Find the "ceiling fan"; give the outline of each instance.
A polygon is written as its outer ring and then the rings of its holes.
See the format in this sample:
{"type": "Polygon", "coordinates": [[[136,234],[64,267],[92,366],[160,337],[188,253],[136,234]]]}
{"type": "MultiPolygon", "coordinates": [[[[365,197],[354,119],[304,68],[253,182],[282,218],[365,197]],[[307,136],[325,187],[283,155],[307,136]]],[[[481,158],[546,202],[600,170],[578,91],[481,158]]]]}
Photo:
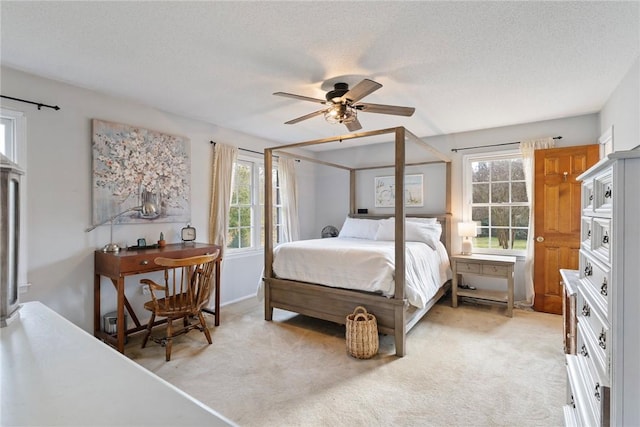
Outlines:
{"type": "Polygon", "coordinates": [[[275,92],[273,95],[281,96],[323,104],[328,107],[294,119],[284,123],[287,124],[294,124],[322,114],[329,123],[340,123],[345,125],[349,131],[355,131],[362,128],[357,116],[357,111],[383,114],[387,114],[403,116],[411,116],[414,112],[416,108],[389,105],[365,103],[358,102],[364,97],[381,88],[382,85],[369,79],[365,79],[349,90],[349,84],[340,82],[334,84],[334,89],[328,92],[325,96],[326,100],[282,92],[275,92]]]}

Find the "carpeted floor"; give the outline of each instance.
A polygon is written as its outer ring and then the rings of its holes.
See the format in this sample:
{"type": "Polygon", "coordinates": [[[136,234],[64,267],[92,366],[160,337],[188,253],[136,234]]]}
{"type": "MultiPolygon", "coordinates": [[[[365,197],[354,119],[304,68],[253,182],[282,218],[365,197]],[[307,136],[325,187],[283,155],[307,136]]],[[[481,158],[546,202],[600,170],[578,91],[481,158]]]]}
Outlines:
{"type": "Polygon", "coordinates": [[[417,324],[407,337],[407,357],[394,357],[393,336],[381,336],[379,354],[373,359],[359,360],[346,355],[344,327],[275,309],[273,322],[264,322],[262,304],[253,298],[221,308],[221,326],[211,328],[214,343],[209,347],[203,334],[193,331],[174,340],[172,360],[165,363],[164,348],[152,342],[144,349],[140,349],[141,334],[131,337],[125,352],[132,359],[242,426],[562,426],[562,406],[565,401],[565,376],[561,316],[515,310],[513,318],[505,317],[505,308],[464,303],[455,309],[450,307],[450,298],[443,299],[417,324]]]}

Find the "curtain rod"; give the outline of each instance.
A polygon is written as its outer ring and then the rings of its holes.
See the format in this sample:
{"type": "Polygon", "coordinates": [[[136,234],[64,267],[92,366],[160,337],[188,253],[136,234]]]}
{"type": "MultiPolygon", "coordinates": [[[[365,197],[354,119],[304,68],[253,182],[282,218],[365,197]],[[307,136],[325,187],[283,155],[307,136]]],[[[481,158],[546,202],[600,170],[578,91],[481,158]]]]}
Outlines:
{"type": "MultiPolygon", "coordinates": [[[[239,147],[235,147],[239,150],[240,150],[253,153],[256,154],[263,155],[264,153],[248,149],[241,148],[239,147]]],[[[214,148],[216,144],[217,143],[211,140],[210,143],[214,145],[214,148]]]]}
{"type": "Polygon", "coordinates": [[[56,105],[56,106],[49,105],[38,102],[35,102],[18,98],[2,95],[0,95],[1,98],[4,98],[21,102],[36,105],[40,111],[42,107],[50,108],[56,110],[56,111],[60,110],[60,107],[56,105]]]}
{"type": "MultiPolygon", "coordinates": [[[[517,141],[515,142],[501,143],[497,144],[493,144],[478,146],[467,147],[459,148],[454,148],[450,150],[453,152],[457,152],[459,151],[472,149],[489,147],[500,146],[518,144],[522,143],[520,142],[522,141],[517,141]]],[[[557,136],[552,138],[552,139],[557,140],[559,140],[563,138],[562,136],[557,136]]]]}
{"type": "MultiPolygon", "coordinates": [[[[241,148],[239,147],[235,147],[239,150],[249,152],[260,155],[264,155],[264,153],[248,149],[241,148]]],[[[211,140],[210,143],[214,145],[215,148],[216,142],[211,140]]],[[[300,160],[298,159],[293,159],[297,162],[300,162],[300,160]]],[[[280,156],[275,155],[272,157],[277,158],[280,156]]]]}

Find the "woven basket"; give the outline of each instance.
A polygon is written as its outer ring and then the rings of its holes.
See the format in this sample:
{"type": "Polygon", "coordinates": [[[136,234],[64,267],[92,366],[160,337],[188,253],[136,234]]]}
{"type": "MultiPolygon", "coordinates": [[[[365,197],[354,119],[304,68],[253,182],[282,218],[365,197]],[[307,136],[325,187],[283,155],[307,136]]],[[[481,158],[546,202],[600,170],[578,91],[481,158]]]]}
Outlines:
{"type": "Polygon", "coordinates": [[[367,312],[365,307],[359,306],[354,309],[354,312],[346,317],[346,342],[347,352],[352,356],[359,359],[367,359],[376,355],[379,348],[379,341],[377,325],[377,321],[374,315],[367,312]]]}

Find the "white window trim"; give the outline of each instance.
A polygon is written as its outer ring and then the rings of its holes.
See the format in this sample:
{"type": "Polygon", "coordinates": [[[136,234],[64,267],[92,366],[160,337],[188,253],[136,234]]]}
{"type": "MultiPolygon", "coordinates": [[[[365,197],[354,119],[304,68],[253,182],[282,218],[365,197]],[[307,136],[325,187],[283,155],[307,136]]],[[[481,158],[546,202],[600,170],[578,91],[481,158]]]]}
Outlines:
{"type": "MultiPolygon", "coordinates": [[[[502,150],[485,153],[469,154],[463,156],[463,185],[462,198],[463,202],[462,221],[471,221],[472,215],[471,171],[469,165],[470,161],[495,160],[502,158],[511,158],[514,156],[522,156],[520,150],[502,150]]],[[[525,257],[527,250],[504,249],[500,250],[484,248],[478,248],[474,246],[473,251],[477,253],[500,255],[505,255],[521,257],[525,257]]],[[[534,214],[530,209],[530,215],[534,214]]]]}
{"type": "Polygon", "coordinates": [[[15,135],[15,139],[13,148],[15,155],[14,162],[26,173],[21,177],[20,206],[20,240],[18,278],[19,293],[24,293],[28,289],[27,270],[27,256],[28,252],[27,247],[28,238],[27,215],[27,178],[27,150],[26,117],[22,111],[15,110],[4,107],[0,107],[0,116],[14,120],[15,125],[14,129],[15,135]]]}
{"type": "MultiPolygon", "coordinates": [[[[253,188],[254,194],[252,195],[255,202],[252,206],[254,207],[253,213],[255,217],[255,222],[252,226],[252,241],[257,242],[254,246],[242,248],[227,248],[225,254],[226,257],[231,258],[239,258],[264,253],[264,245],[260,244],[260,236],[261,230],[260,217],[264,215],[264,207],[262,209],[259,201],[260,181],[258,170],[255,166],[262,167],[264,168],[264,159],[260,157],[256,157],[248,155],[238,155],[237,160],[240,161],[250,162],[254,164],[253,183],[253,188]]],[[[273,166],[277,168],[277,160],[274,159],[273,166]]]]}

